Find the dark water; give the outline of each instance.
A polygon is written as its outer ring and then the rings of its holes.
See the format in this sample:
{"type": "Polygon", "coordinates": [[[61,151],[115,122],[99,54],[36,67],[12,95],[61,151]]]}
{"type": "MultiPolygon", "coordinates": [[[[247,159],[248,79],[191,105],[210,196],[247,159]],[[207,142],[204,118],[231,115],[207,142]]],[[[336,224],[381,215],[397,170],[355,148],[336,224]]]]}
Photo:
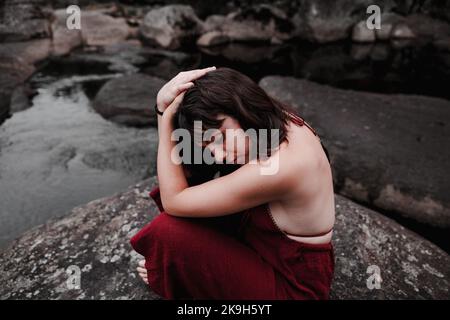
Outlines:
{"type": "MultiPolygon", "coordinates": [[[[126,47],[119,53],[93,53],[77,52],[70,57],[57,59],[44,63],[30,81],[31,86],[37,90],[30,109],[15,113],[0,126],[0,247],[4,246],[24,231],[51,218],[63,216],[73,207],[101,197],[124,190],[127,186],[155,173],[155,167],[149,159],[156,159],[156,149],[150,150],[147,146],[157,144],[156,128],[141,129],[122,126],[105,120],[92,109],[91,100],[104,82],[112,78],[128,72],[141,72],[169,79],[180,71],[214,65],[234,68],[248,75],[256,81],[267,75],[283,75],[304,78],[342,88],[377,92],[417,94],[450,99],[450,53],[425,46],[419,47],[393,47],[385,44],[362,46],[345,43],[317,46],[307,43],[292,43],[280,46],[268,46],[233,44],[200,51],[187,48],[187,52],[171,53],[155,50],[145,50],[135,47],[126,47]]],[[[435,231],[403,221],[399,221],[449,251],[448,243],[440,237],[433,237],[435,231]]]]}
{"type": "Polygon", "coordinates": [[[397,47],[384,43],[363,45],[344,42],[319,46],[309,43],[293,43],[269,49],[258,48],[235,44],[225,47],[205,51],[209,55],[204,55],[202,61],[203,65],[217,65],[233,67],[257,80],[269,74],[283,75],[306,79],[340,88],[382,93],[400,93],[439,97],[450,100],[450,51],[439,50],[429,45],[406,46],[404,42],[397,43],[397,47]]]}
{"type": "Polygon", "coordinates": [[[16,113],[0,127],[0,222],[0,246],[3,246],[24,231],[34,226],[45,222],[50,218],[63,216],[72,208],[78,205],[116,192],[156,172],[150,165],[150,158],[155,157],[155,153],[146,146],[157,144],[156,129],[144,129],[126,128],[107,121],[100,116],[92,109],[84,88],[91,82],[104,81],[114,75],[106,76],[90,75],[86,76],[68,75],[61,79],[38,74],[31,81],[39,86],[38,93],[33,100],[33,105],[30,109],[16,113]]]}

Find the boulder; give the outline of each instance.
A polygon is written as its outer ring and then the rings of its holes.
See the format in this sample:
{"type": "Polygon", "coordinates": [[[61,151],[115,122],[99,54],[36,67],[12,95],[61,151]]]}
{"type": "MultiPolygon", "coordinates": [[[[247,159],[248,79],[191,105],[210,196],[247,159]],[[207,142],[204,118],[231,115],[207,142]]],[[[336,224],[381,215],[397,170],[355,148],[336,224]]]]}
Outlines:
{"type": "Polygon", "coordinates": [[[140,256],[130,247],[129,238],[156,213],[154,204],[149,200],[148,191],[149,180],[139,186],[126,192],[90,202],[86,205],[73,209],[69,215],[63,219],[50,221],[45,225],[33,229],[0,254],[1,284],[0,299],[147,299],[158,298],[136,277],[135,268],[140,256]],[[80,289],[69,285],[69,272],[80,272],[80,289]]]}
{"type": "Polygon", "coordinates": [[[153,106],[154,106],[159,89],[166,83],[162,79],[142,74],[132,74],[113,79],[104,84],[96,96],[93,102],[94,109],[105,118],[121,124],[133,126],[157,126],[157,120],[153,106]]]}
{"type": "Polygon", "coordinates": [[[130,74],[138,72],[155,76],[169,80],[181,71],[188,69],[194,69],[198,67],[200,55],[199,53],[191,54],[183,52],[160,49],[143,46],[139,40],[135,39],[127,39],[127,40],[106,46],[90,48],[88,51],[86,47],[81,50],[74,50],[69,55],[61,57],[51,56],[50,61],[55,67],[75,70],[79,73],[88,74],[121,73],[126,74],[130,74]]]}
{"type": "Polygon", "coordinates": [[[145,16],[140,26],[139,32],[144,43],[154,46],[157,46],[168,49],[177,49],[184,45],[192,42],[203,30],[203,23],[196,15],[191,6],[185,5],[169,5],[156,9],[150,10],[145,16]]]}
{"type": "Polygon", "coordinates": [[[10,113],[20,112],[29,108],[32,106],[31,99],[36,95],[37,91],[36,89],[32,89],[28,83],[17,86],[12,93],[10,101],[10,113]]]}
{"type": "MultiPolygon", "coordinates": [[[[31,76],[35,69],[34,64],[47,58],[50,54],[51,42],[47,37],[42,39],[35,39],[27,41],[11,42],[2,43],[0,47],[0,124],[7,118],[10,113],[10,109],[11,97],[15,88],[31,76]]],[[[13,102],[16,103],[17,99],[13,102]]]]}
{"type": "MultiPolygon", "coordinates": [[[[0,254],[0,299],[161,299],[137,276],[135,268],[142,257],[131,248],[129,241],[134,234],[157,215],[158,209],[148,193],[157,183],[156,176],[129,188],[124,192],[93,201],[73,209],[66,217],[50,221],[25,233],[0,254]]],[[[336,224],[333,238],[336,266],[331,298],[336,299],[448,299],[450,283],[449,255],[422,238],[376,212],[365,208],[341,196],[336,195],[336,224]],[[379,271],[379,278],[368,272],[379,271]],[[379,288],[375,285],[374,279],[379,281],[379,288]]]]}
{"type": "Polygon", "coordinates": [[[38,38],[49,38],[51,35],[50,24],[48,20],[48,1],[44,0],[24,0],[20,1],[14,0],[5,0],[0,6],[0,42],[16,42],[25,41],[38,38]]]}
{"type": "Polygon", "coordinates": [[[228,14],[224,22],[219,26],[219,30],[231,41],[259,41],[276,43],[288,40],[293,37],[294,26],[286,14],[280,9],[267,4],[261,4],[248,7],[228,14]]]}
{"type": "Polygon", "coordinates": [[[356,42],[373,42],[377,39],[376,38],[375,30],[370,29],[368,28],[365,20],[358,23],[353,27],[352,36],[352,40],[356,42]]]}
{"type": "Polygon", "coordinates": [[[19,57],[23,60],[24,63],[31,65],[46,59],[50,55],[51,49],[51,40],[47,38],[42,39],[36,39],[27,41],[17,42],[13,42],[3,43],[0,47],[0,55],[4,56],[19,57]]]}
{"type": "MultiPolygon", "coordinates": [[[[366,10],[368,6],[373,4],[373,1],[367,0],[340,0],[331,2],[327,0],[300,0],[300,9],[293,15],[292,20],[296,27],[295,33],[297,37],[319,43],[331,42],[349,38],[353,26],[358,22],[368,17],[366,10]]],[[[384,11],[389,11],[395,5],[393,1],[388,0],[384,1],[379,1],[376,3],[382,7],[384,11]]]]}
{"type": "Polygon", "coordinates": [[[395,25],[392,30],[390,35],[392,39],[411,39],[417,37],[408,25],[404,23],[400,23],[400,24],[395,25]]]}
{"type": "Polygon", "coordinates": [[[51,26],[52,30],[52,54],[56,56],[65,55],[67,54],[75,48],[82,45],[81,30],[75,29],[68,29],[66,25],[67,14],[65,9],[62,9],[53,11],[53,21],[51,26]]]}
{"type": "Polygon", "coordinates": [[[405,25],[409,28],[412,33],[419,38],[427,39],[437,41],[435,40],[444,39],[450,37],[450,24],[444,21],[436,19],[424,14],[413,14],[406,17],[405,21],[405,25]]]}
{"type": "Polygon", "coordinates": [[[138,71],[138,65],[144,64],[147,61],[143,55],[142,47],[139,41],[135,40],[128,40],[116,43],[109,45],[93,48],[96,50],[85,50],[87,49],[72,51],[69,56],[59,57],[52,56],[51,61],[55,62],[63,66],[70,66],[82,70],[86,73],[118,73],[134,73],[138,71]]]}
{"type": "Polygon", "coordinates": [[[204,31],[207,32],[218,30],[223,26],[223,24],[227,22],[227,18],[225,15],[221,15],[213,14],[215,15],[208,16],[203,23],[204,31]]]}
{"type": "Polygon", "coordinates": [[[442,99],[410,95],[392,94],[379,94],[338,89],[304,80],[287,77],[268,76],[262,79],[259,84],[270,94],[295,107],[304,118],[316,129],[329,149],[332,158],[336,192],[350,197],[356,200],[435,227],[450,228],[450,198],[447,191],[450,187],[446,166],[450,161],[450,149],[443,147],[450,144],[450,102],[442,99]]]}
{"type": "Polygon", "coordinates": [[[396,25],[403,23],[405,19],[401,16],[394,13],[382,13],[381,18],[381,24],[380,29],[375,29],[377,39],[380,40],[385,41],[390,39],[392,31],[396,25]]]}
{"type": "Polygon", "coordinates": [[[113,44],[124,40],[130,35],[130,29],[124,18],[115,18],[101,12],[93,11],[83,11],[81,15],[81,32],[83,43],[90,46],[104,46],[113,44]]]}
{"type": "Polygon", "coordinates": [[[34,66],[28,63],[20,56],[11,55],[9,51],[2,51],[3,45],[0,49],[0,120],[0,124],[10,115],[10,103],[12,94],[16,86],[17,86],[27,79],[35,70],[34,66]]]}
{"type": "Polygon", "coordinates": [[[199,38],[197,40],[197,44],[198,46],[207,47],[218,45],[230,42],[230,38],[225,33],[221,31],[216,30],[214,31],[210,31],[204,34],[199,38]]]}
{"type": "Polygon", "coordinates": [[[344,197],[336,195],[336,224],[333,242],[335,249],[335,260],[336,264],[335,279],[332,286],[331,299],[338,299],[450,299],[450,270],[447,266],[450,261],[450,256],[439,248],[390,219],[374,211],[361,206],[344,197]]]}

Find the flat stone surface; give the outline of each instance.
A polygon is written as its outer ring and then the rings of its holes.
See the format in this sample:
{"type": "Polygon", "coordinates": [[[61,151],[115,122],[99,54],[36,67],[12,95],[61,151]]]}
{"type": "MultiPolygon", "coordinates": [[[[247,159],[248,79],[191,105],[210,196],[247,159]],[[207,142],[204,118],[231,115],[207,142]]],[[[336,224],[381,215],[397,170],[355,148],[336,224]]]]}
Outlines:
{"type": "MultiPolygon", "coordinates": [[[[0,299],[159,299],[137,276],[135,269],[138,262],[142,257],[131,249],[129,239],[158,213],[156,205],[147,193],[157,184],[156,178],[152,177],[121,193],[93,201],[72,210],[65,218],[51,221],[24,234],[0,254],[0,299]],[[76,288],[77,282],[73,281],[73,269],[80,274],[80,289],[76,288]]],[[[450,284],[449,255],[427,241],[374,211],[366,209],[341,196],[336,195],[336,208],[337,216],[333,240],[335,248],[336,265],[332,299],[448,299],[450,284]],[[367,282],[372,275],[366,272],[371,265],[380,268],[380,289],[368,289],[367,282]]]]}
{"type": "Polygon", "coordinates": [[[423,223],[444,228],[450,228],[450,204],[448,170],[450,159],[450,149],[445,146],[450,145],[450,102],[443,99],[411,95],[391,94],[379,94],[338,89],[308,81],[288,77],[270,76],[262,79],[259,84],[270,94],[295,107],[308,123],[314,127],[330,152],[336,188],[336,192],[383,209],[390,210],[423,223]]]}

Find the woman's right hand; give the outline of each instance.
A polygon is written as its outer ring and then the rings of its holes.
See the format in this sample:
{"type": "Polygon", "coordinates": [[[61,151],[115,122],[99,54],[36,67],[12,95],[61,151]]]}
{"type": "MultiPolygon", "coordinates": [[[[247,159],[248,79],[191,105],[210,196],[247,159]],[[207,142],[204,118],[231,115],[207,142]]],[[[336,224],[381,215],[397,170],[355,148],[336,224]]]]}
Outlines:
{"type": "Polygon", "coordinates": [[[203,76],[208,72],[216,69],[216,67],[208,67],[208,68],[185,71],[179,73],[163,86],[159,91],[157,95],[157,100],[156,102],[159,110],[164,111],[174,100],[181,92],[188,89],[194,85],[193,81],[203,76]]]}

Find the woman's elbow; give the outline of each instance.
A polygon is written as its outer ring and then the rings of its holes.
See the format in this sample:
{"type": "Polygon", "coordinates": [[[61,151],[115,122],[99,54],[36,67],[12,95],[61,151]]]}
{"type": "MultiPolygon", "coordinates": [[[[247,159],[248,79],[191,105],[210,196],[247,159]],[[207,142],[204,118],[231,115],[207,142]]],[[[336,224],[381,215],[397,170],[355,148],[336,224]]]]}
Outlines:
{"type": "Polygon", "coordinates": [[[185,210],[182,209],[184,208],[180,206],[172,199],[168,201],[167,200],[164,206],[166,213],[172,216],[179,217],[185,217],[185,210]]]}

